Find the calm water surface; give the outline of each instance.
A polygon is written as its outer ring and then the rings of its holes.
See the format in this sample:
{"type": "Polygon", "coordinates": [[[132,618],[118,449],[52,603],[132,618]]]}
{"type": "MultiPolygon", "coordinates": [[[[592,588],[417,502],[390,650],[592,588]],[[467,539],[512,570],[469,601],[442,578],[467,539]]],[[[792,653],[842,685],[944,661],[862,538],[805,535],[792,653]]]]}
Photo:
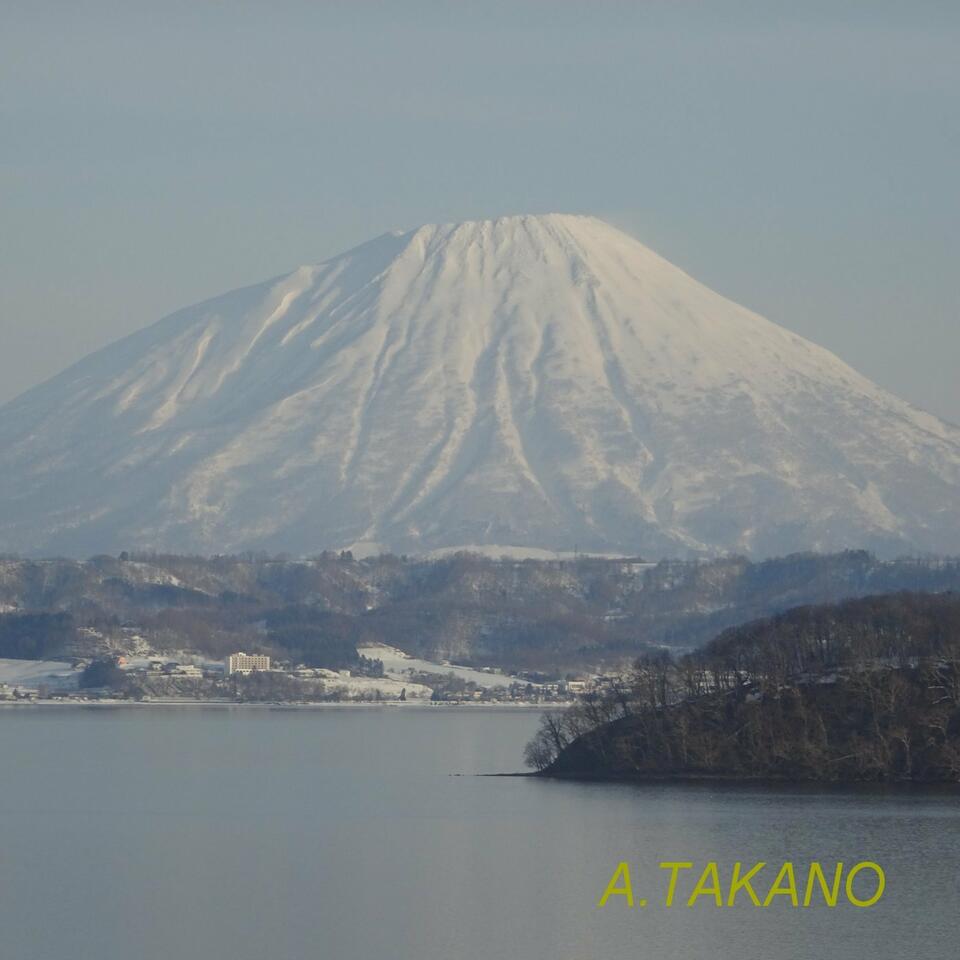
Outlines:
{"type": "Polygon", "coordinates": [[[537,724],[536,711],[476,709],[52,708],[0,709],[0,956],[13,958],[243,960],[406,960],[672,958],[917,960],[960,956],[960,793],[944,791],[810,790],[655,785],[642,787],[558,783],[521,779],[450,775],[519,770],[522,746],[537,724]],[[663,909],[659,861],[784,861],[876,860],[887,870],[888,891],[875,908],[717,908],[710,902],[663,909]],[[595,906],[618,860],[634,864],[634,880],[652,903],[646,910],[595,906]]]}

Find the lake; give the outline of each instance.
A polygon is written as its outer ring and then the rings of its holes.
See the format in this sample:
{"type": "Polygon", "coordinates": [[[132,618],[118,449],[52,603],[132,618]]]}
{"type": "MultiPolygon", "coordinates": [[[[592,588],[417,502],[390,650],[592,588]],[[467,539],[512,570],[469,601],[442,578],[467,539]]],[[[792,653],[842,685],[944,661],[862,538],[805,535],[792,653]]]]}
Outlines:
{"type": "Polygon", "coordinates": [[[537,711],[511,708],[350,707],[310,709],[251,707],[37,707],[0,708],[0,956],[13,958],[243,960],[406,960],[673,958],[917,960],[957,956],[960,942],[960,794],[956,790],[763,788],[758,786],[582,784],[471,775],[521,770],[522,746],[537,726],[537,711]],[[744,903],[718,910],[711,898],[664,908],[661,861],[718,862],[728,872],[734,861],[807,864],[811,860],[875,861],[884,867],[888,888],[876,907],[794,908],[782,897],[766,910],[744,903]],[[598,911],[596,903],[620,860],[630,861],[634,884],[651,905],[630,910],[619,896],[598,911]]]}

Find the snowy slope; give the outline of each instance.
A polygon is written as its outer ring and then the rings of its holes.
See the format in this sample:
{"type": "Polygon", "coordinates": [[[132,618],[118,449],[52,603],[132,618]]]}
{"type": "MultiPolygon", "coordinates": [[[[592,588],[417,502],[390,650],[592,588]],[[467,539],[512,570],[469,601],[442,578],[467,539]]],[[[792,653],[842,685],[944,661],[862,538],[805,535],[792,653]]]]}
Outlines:
{"type": "Polygon", "coordinates": [[[256,548],[302,552],[361,544],[414,553],[466,544],[674,555],[691,551],[737,550],[763,555],[801,549],[864,546],[883,551],[960,549],[960,431],[877,387],[828,352],[717,295],[627,235],[594,218],[546,214],[430,227],[384,236],[318,265],[187,308],[91,356],[0,409],[0,549],[81,554],[134,547],[211,552],[256,548]]]}
{"type": "Polygon", "coordinates": [[[76,689],[78,685],[79,671],[74,669],[69,662],[56,661],[9,659],[0,659],[0,684],[5,684],[12,688],[35,689],[44,684],[56,690],[76,689]]]}

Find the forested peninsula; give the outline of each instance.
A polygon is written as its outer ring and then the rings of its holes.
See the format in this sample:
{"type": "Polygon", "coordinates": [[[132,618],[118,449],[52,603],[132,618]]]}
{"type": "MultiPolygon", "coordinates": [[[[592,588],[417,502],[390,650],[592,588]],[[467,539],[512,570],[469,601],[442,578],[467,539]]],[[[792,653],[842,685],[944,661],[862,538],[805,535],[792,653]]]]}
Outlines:
{"type": "Polygon", "coordinates": [[[960,594],[901,593],[796,608],[725,631],[699,650],[680,657],[648,655],[639,658],[630,674],[561,714],[547,714],[526,752],[527,763],[544,776],[604,780],[701,779],[859,782],[960,783],[960,594]]]}

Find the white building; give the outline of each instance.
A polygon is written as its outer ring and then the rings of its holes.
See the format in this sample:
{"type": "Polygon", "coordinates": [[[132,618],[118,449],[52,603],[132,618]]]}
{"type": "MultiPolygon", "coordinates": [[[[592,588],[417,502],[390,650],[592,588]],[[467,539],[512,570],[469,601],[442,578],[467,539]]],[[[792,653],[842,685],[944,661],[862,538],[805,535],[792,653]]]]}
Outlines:
{"type": "Polygon", "coordinates": [[[246,674],[256,671],[270,671],[270,657],[262,655],[249,655],[243,652],[237,652],[226,659],[226,675],[235,673],[246,674]]]}

